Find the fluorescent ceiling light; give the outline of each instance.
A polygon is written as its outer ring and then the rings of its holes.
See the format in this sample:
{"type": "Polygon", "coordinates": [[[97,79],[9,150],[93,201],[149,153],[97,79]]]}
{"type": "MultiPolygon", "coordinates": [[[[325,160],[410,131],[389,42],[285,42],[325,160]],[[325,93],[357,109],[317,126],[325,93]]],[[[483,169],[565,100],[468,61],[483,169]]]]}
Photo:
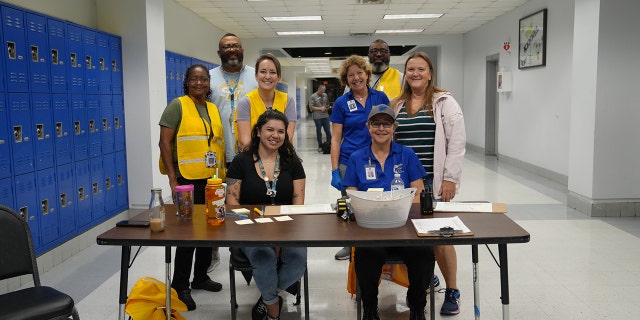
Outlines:
{"type": "Polygon", "coordinates": [[[323,35],[325,34],[324,31],[292,31],[288,32],[282,31],[277,31],[279,32],[275,32],[279,35],[323,35]]]}
{"type": "Polygon", "coordinates": [[[289,21],[317,21],[322,20],[322,16],[287,16],[274,16],[272,17],[264,17],[262,18],[266,21],[272,22],[289,21]]]}
{"type": "Polygon", "coordinates": [[[424,31],[424,29],[404,29],[390,30],[386,30],[382,29],[384,30],[376,30],[375,33],[420,33],[424,31]]]}
{"type": "Polygon", "coordinates": [[[434,18],[438,18],[442,16],[444,14],[439,13],[437,14],[433,13],[435,14],[402,14],[388,15],[384,15],[383,19],[417,19],[434,18]]]}

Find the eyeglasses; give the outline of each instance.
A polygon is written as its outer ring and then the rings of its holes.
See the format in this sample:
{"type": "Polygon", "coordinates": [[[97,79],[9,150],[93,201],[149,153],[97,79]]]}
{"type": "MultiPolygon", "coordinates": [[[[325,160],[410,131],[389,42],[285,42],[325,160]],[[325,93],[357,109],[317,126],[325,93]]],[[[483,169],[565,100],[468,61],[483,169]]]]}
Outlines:
{"type": "Polygon", "coordinates": [[[220,49],[225,50],[237,49],[241,49],[242,47],[242,45],[238,43],[234,43],[236,44],[229,44],[220,46],[220,49]]]}
{"type": "Polygon", "coordinates": [[[387,49],[381,48],[383,49],[370,49],[369,52],[371,54],[389,54],[389,50],[387,49]]]}
{"type": "Polygon", "coordinates": [[[381,125],[385,128],[391,128],[393,124],[392,122],[384,121],[372,121],[371,124],[372,127],[377,128],[381,125]]]}
{"type": "Polygon", "coordinates": [[[198,83],[196,82],[206,83],[210,81],[210,79],[205,77],[193,77],[188,79],[189,83],[198,83]]]}

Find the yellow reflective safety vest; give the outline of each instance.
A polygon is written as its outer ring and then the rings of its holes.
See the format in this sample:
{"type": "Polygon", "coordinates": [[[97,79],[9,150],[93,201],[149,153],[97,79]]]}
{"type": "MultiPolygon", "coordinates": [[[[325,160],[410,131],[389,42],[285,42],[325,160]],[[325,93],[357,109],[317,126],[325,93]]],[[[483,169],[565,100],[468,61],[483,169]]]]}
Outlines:
{"type": "Polygon", "coordinates": [[[400,71],[394,68],[388,68],[383,74],[380,79],[376,88],[373,88],[379,91],[383,91],[387,96],[391,100],[396,97],[400,96],[401,92],[400,71]]]}
{"type": "MultiPolygon", "coordinates": [[[[182,116],[175,140],[179,171],[183,178],[193,180],[210,178],[214,176],[217,170],[218,177],[224,180],[226,176],[225,167],[225,151],[223,129],[217,107],[212,102],[207,102],[207,112],[209,116],[210,123],[201,117],[192,99],[188,96],[179,96],[182,110],[182,116]],[[208,151],[215,153],[216,164],[215,167],[206,167],[205,156],[208,151]]],[[[166,174],[162,160],[160,158],[160,169],[161,173],[166,174]]]]}
{"type": "MultiPolygon", "coordinates": [[[[252,131],[259,117],[267,110],[266,106],[259,95],[258,90],[259,89],[255,89],[246,94],[250,103],[250,127],[252,131]]],[[[281,112],[285,113],[288,97],[287,93],[275,89],[275,95],[274,102],[272,108],[281,112]]],[[[239,138],[237,127],[237,108],[234,117],[234,128],[235,138],[237,142],[239,138]]]]}

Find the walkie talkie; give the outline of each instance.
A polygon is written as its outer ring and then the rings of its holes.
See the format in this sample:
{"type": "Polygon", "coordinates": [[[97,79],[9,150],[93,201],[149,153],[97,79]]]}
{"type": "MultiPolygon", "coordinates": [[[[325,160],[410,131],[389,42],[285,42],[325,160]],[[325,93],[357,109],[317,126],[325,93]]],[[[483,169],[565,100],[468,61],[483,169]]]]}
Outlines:
{"type": "Polygon", "coordinates": [[[433,198],[431,186],[430,183],[429,185],[424,177],[423,180],[424,188],[420,194],[420,211],[421,215],[433,215],[433,198]]]}

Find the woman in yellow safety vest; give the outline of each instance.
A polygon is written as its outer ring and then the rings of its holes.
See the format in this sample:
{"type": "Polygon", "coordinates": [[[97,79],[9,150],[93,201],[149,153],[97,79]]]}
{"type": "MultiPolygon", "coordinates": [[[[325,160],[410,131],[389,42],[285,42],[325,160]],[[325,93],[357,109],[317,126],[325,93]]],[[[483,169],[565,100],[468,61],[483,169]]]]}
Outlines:
{"type": "Polygon", "coordinates": [[[264,113],[267,109],[274,109],[284,113],[289,122],[287,131],[290,141],[293,141],[293,137],[297,120],[296,100],[285,92],[276,90],[276,86],[281,79],[282,70],[279,60],[273,55],[268,53],[260,56],[257,60],[255,67],[255,76],[258,84],[258,88],[248,93],[238,101],[238,107],[236,111],[236,140],[238,144],[239,151],[245,150],[249,145],[251,141],[251,130],[255,125],[259,116],[264,113]]]}

